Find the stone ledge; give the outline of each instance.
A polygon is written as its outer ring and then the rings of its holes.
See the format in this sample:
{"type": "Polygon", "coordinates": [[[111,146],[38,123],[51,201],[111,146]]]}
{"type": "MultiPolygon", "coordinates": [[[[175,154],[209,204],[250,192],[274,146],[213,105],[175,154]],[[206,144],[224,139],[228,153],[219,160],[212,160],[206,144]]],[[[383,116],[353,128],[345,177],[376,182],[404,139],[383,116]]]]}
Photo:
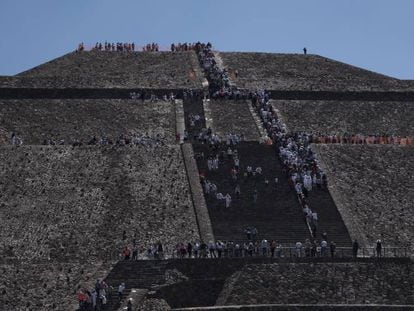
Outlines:
{"type": "Polygon", "coordinates": [[[185,164],[187,171],[188,180],[190,185],[195,211],[201,239],[205,242],[214,241],[214,236],[212,227],[207,207],[205,200],[203,191],[201,187],[197,165],[194,158],[194,152],[191,144],[185,144],[181,145],[182,150],[185,164]]]}

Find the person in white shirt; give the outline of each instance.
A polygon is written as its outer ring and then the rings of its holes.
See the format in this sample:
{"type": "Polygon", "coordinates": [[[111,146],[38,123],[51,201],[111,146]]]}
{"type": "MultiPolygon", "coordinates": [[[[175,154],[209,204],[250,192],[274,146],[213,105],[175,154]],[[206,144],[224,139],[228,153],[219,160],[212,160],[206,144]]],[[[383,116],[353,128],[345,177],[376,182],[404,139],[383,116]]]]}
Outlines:
{"type": "Polygon", "coordinates": [[[213,160],[213,168],[214,170],[218,170],[219,166],[219,161],[218,157],[215,157],[213,160]]]}
{"type": "Polygon", "coordinates": [[[225,197],[225,204],[226,208],[229,208],[231,204],[231,199],[232,201],[230,194],[227,193],[225,197]]]}
{"type": "Polygon", "coordinates": [[[310,175],[306,174],[307,175],[304,175],[303,179],[304,187],[305,187],[307,191],[311,191],[312,189],[312,179],[310,175]]]}
{"type": "Polygon", "coordinates": [[[312,221],[314,225],[317,225],[318,220],[318,216],[316,212],[312,212],[312,221]]]}
{"type": "Polygon", "coordinates": [[[295,247],[296,256],[299,257],[301,257],[302,245],[303,244],[299,241],[300,242],[296,242],[295,247]]]}
{"type": "Polygon", "coordinates": [[[123,292],[125,289],[125,283],[121,283],[118,288],[118,296],[120,301],[122,300],[122,296],[123,292]]]}
{"type": "Polygon", "coordinates": [[[236,158],[234,160],[234,165],[236,170],[239,170],[239,160],[240,159],[236,158]]]}
{"type": "Polygon", "coordinates": [[[298,182],[297,182],[295,186],[296,193],[299,195],[302,194],[302,184],[298,182]]]}

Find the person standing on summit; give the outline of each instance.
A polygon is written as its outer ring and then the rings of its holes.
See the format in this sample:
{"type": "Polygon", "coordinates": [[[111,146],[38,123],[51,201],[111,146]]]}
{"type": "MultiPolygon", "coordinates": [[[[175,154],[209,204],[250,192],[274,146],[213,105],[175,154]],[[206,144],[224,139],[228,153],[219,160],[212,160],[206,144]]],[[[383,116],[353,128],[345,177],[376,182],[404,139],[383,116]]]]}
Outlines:
{"type": "Polygon", "coordinates": [[[307,49],[305,46],[303,49],[304,55],[307,55],[307,49]]]}

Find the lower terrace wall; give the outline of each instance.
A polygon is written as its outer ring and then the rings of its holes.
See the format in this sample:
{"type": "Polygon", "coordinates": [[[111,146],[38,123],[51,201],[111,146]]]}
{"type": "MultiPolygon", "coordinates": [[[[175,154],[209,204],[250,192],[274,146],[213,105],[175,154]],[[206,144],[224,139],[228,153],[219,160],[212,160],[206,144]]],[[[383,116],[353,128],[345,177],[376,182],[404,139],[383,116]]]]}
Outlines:
{"type": "Polygon", "coordinates": [[[373,263],[304,263],[248,265],[228,279],[215,305],[291,304],[414,304],[414,266],[412,262],[403,263],[399,262],[373,263]]]}

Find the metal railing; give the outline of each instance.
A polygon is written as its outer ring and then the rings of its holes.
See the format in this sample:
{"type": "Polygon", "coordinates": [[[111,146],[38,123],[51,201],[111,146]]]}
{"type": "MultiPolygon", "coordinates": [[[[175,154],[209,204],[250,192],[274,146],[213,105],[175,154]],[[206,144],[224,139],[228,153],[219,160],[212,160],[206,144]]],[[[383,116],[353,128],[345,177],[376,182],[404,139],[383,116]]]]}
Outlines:
{"type": "MultiPolygon", "coordinates": [[[[325,248],[318,247],[316,248],[307,248],[303,247],[299,248],[286,246],[281,247],[277,247],[273,250],[269,248],[264,249],[259,247],[252,250],[245,249],[227,248],[211,251],[207,249],[194,252],[194,249],[190,257],[187,252],[183,252],[179,249],[167,250],[161,253],[150,254],[146,252],[141,252],[134,258],[131,253],[129,260],[157,260],[180,259],[205,259],[228,258],[278,258],[282,259],[307,258],[324,258],[328,259],[341,258],[406,258],[410,257],[407,247],[383,247],[379,254],[375,247],[362,247],[355,253],[352,247],[337,247],[332,252],[329,247],[325,248]]],[[[120,252],[112,252],[104,258],[108,260],[126,260],[125,256],[120,252]]]]}

